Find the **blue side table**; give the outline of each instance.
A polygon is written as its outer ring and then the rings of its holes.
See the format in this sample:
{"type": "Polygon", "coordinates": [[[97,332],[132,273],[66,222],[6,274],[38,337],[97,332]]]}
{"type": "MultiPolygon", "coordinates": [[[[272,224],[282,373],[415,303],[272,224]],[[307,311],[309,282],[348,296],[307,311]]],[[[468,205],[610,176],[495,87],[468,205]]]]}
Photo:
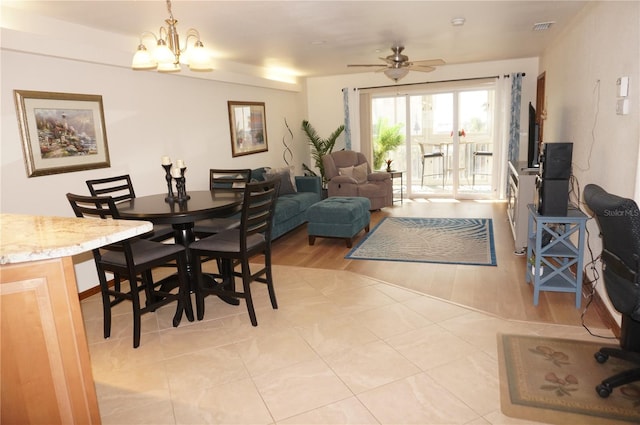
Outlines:
{"type": "Polygon", "coordinates": [[[533,304],[538,305],[540,291],[575,292],[576,296],[576,308],[580,307],[581,303],[584,247],[587,216],[575,206],[570,206],[566,216],[543,216],[539,214],[534,205],[529,204],[527,258],[529,262],[526,271],[526,282],[534,284],[534,297],[533,304]],[[571,269],[572,265],[576,267],[575,276],[571,269]]]}

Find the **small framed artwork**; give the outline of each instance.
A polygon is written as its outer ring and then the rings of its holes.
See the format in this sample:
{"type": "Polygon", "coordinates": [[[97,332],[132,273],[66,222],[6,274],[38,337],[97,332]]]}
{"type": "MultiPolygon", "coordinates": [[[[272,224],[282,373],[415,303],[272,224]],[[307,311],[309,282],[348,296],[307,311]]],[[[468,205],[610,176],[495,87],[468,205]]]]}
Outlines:
{"type": "Polygon", "coordinates": [[[268,151],[266,127],[265,102],[250,102],[228,101],[229,118],[232,148],[232,156],[234,157],[268,151]]]}
{"type": "Polygon", "coordinates": [[[84,170],[110,167],[110,163],[105,126],[102,99],[101,95],[96,95],[14,90],[15,101],[23,145],[23,150],[28,177],[31,177],[84,170]]]}

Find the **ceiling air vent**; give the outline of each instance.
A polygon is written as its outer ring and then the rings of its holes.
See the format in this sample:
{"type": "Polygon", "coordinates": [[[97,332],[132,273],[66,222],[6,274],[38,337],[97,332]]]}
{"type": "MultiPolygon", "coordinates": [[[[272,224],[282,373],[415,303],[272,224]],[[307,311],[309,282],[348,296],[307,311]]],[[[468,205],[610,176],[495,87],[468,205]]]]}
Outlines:
{"type": "Polygon", "coordinates": [[[543,31],[548,29],[556,22],[552,21],[547,21],[549,22],[545,22],[535,23],[533,26],[533,31],[543,31]]]}

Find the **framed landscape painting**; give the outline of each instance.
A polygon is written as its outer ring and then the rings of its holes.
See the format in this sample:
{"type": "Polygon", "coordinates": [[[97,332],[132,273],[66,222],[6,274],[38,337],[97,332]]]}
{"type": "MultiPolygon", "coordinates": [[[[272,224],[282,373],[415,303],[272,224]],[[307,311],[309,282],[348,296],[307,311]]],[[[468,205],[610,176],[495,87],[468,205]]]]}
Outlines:
{"type": "Polygon", "coordinates": [[[104,119],[102,97],[98,95],[76,94],[18,90],[14,90],[15,99],[27,172],[29,177],[109,167],[110,163],[104,119]]]}
{"type": "Polygon", "coordinates": [[[268,151],[266,127],[265,103],[261,102],[250,102],[228,101],[229,118],[232,148],[232,157],[234,157],[268,151]]]}

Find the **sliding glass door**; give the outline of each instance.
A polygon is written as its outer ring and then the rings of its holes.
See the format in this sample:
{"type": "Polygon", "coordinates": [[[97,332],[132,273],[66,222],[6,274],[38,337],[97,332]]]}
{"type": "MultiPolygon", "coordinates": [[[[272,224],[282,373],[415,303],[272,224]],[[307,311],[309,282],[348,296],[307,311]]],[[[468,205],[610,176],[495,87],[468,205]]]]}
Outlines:
{"type": "Polygon", "coordinates": [[[484,87],[426,93],[409,93],[402,95],[372,97],[372,129],[374,152],[380,144],[381,136],[390,129],[402,133],[404,143],[385,153],[383,158],[392,160],[392,169],[405,172],[406,194],[411,197],[442,196],[460,198],[485,198],[495,193],[494,140],[494,119],[495,89],[484,87]]]}

